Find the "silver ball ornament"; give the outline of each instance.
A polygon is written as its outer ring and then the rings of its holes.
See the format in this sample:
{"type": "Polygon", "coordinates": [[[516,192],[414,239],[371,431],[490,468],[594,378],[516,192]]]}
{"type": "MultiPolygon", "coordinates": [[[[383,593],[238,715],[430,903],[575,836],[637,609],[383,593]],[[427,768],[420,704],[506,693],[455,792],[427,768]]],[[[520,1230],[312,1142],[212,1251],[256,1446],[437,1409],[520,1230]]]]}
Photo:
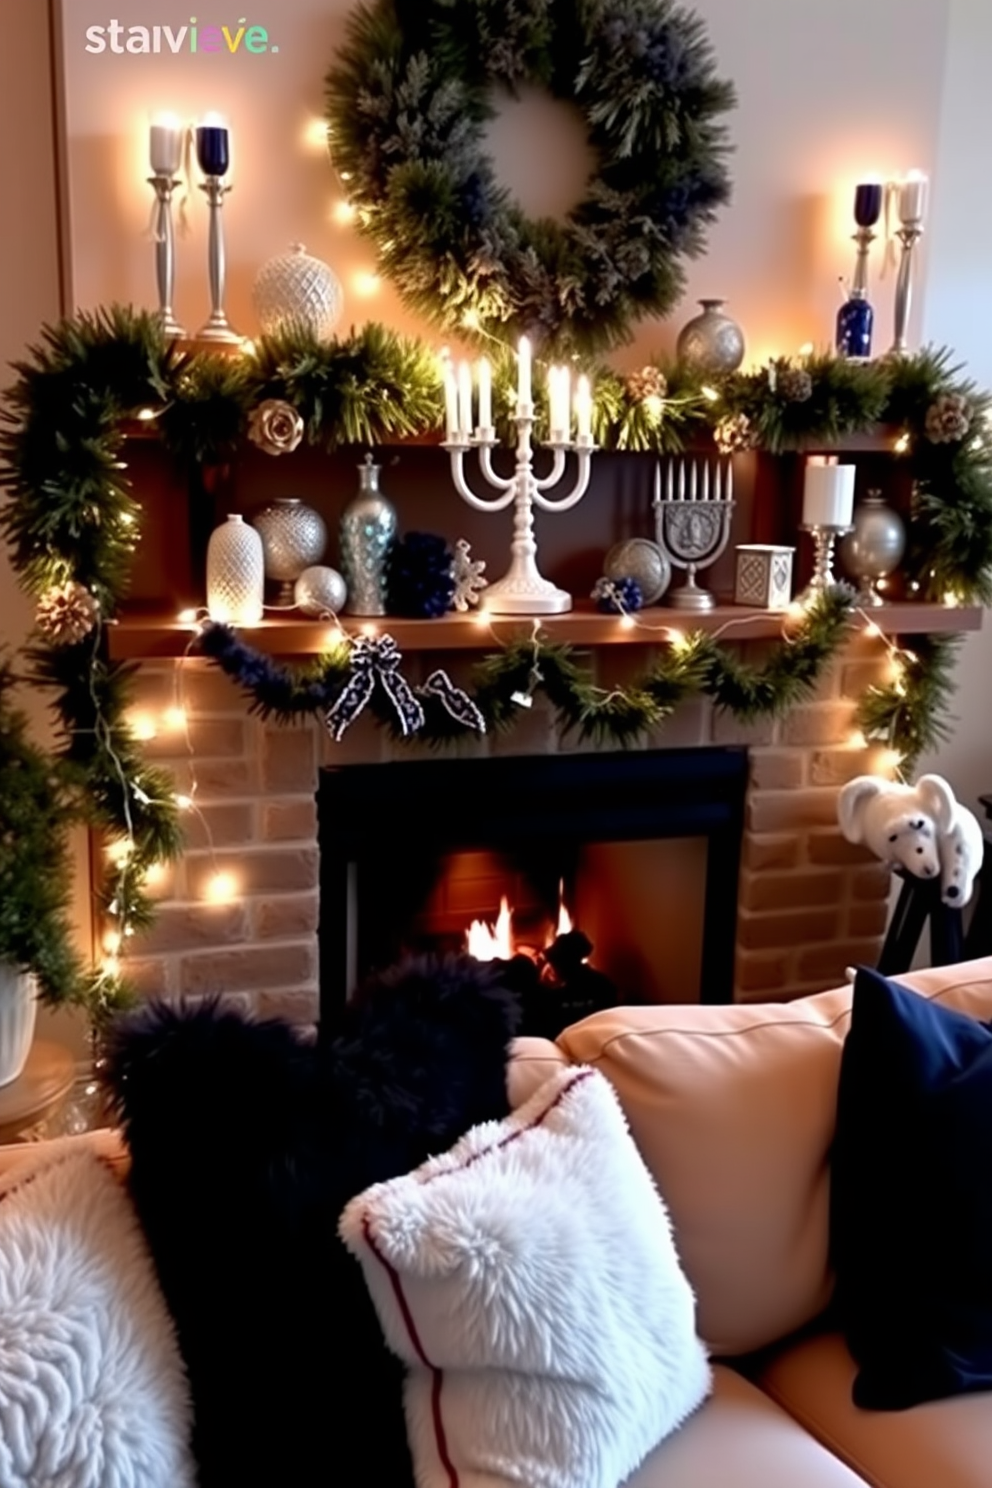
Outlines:
{"type": "Polygon", "coordinates": [[[644,604],[649,605],[657,602],[667,590],[671,581],[671,565],[667,556],[657,543],[645,538],[634,538],[620,542],[612,547],[605,557],[603,571],[606,578],[615,581],[624,578],[634,579],[640,588],[644,604]]]}
{"type": "Polygon", "coordinates": [[[315,618],[329,614],[337,614],[344,606],[347,596],[345,580],[340,573],[331,567],[316,565],[305,569],[295,581],[294,590],[295,605],[306,615],[315,618]]]}

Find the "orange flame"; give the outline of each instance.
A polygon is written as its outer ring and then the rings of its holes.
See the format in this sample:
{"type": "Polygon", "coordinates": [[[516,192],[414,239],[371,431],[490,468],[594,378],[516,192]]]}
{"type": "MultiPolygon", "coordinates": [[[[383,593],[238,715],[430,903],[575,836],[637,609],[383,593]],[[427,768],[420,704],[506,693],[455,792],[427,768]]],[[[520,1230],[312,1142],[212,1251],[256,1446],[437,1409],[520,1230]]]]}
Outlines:
{"type": "Polygon", "coordinates": [[[480,961],[491,961],[496,959],[511,960],[514,954],[512,930],[512,914],[505,895],[501,900],[500,912],[494,926],[482,920],[474,920],[466,934],[467,953],[480,961]]]}

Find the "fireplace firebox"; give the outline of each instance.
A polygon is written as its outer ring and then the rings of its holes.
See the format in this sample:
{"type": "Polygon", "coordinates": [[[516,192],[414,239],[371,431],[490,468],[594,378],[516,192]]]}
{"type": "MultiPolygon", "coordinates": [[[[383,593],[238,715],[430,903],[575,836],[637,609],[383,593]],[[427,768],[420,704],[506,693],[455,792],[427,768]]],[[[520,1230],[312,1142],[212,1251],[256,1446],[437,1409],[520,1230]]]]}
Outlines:
{"type": "MultiPolygon", "coordinates": [[[[700,929],[695,986],[671,1000],[729,1002],[733,998],[735,929],[748,754],[742,746],[630,752],[402,762],[323,769],[319,784],[321,1012],[333,1013],[371,970],[388,965],[406,951],[462,949],[460,918],[476,908],[495,920],[501,894],[510,894],[521,920],[523,937],[540,935],[541,918],[552,925],[562,898],[598,939],[610,901],[626,903],[632,875],[651,916],[651,897],[692,893],[700,929]],[[456,886],[490,884],[494,902],[477,906],[456,886]],[[605,878],[622,858],[626,869],[608,890],[605,878]],[[457,888],[439,907],[446,874],[457,888]]],[[[626,987],[621,953],[613,973],[624,1001],[651,1000],[633,976],[626,987]]]]}

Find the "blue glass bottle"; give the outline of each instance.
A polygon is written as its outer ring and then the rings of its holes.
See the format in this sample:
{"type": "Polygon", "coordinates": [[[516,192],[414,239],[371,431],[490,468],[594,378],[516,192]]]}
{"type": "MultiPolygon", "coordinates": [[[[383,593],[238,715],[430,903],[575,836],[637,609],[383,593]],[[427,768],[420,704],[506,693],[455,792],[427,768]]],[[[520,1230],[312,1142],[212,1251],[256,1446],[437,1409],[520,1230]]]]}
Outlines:
{"type": "Polygon", "coordinates": [[[863,293],[852,292],[851,296],[841,307],[837,315],[836,332],[836,349],[839,354],[848,358],[869,359],[871,354],[874,313],[871,305],[863,293]]]}

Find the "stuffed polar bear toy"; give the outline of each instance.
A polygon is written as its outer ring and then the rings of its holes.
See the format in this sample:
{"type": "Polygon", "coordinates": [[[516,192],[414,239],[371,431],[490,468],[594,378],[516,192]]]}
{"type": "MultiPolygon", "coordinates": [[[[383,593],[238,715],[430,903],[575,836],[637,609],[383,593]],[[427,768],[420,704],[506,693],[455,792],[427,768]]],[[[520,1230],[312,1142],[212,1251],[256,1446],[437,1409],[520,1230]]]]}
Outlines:
{"type": "Polygon", "coordinates": [[[943,903],[960,909],[971,899],[974,881],[983,860],[984,842],[982,830],[973,812],[958,803],[947,781],[936,775],[924,775],[912,787],[871,776],[859,776],[842,788],[837,809],[843,835],[852,843],[863,843],[891,868],[902,868],[917,877],[928,879],[940,875],[943,903]]]}

